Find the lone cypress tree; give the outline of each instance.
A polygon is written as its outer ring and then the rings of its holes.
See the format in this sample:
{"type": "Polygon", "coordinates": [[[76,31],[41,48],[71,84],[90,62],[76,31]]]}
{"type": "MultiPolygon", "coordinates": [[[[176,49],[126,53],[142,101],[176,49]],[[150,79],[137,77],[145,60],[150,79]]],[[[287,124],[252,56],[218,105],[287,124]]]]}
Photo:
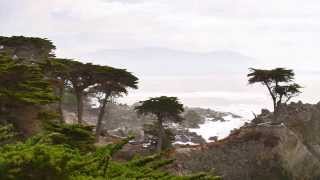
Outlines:
{"type": "Polygon", "coordinates": [[[127,89],[130,88],[137,89],[138,78],[136,77],[131,73],[123,69],[118,69],[106,66],[96,66],[94,73],[94,77],[96,84],[91,88],[95,93],[99,94],[102,98],[100,102],[100,110],[98,116],[96,128],[96,141],[98,141],[101,133],[102,125],[102,121],[105,114],[105,111],[107,103],[109,102],[111,97],[122,96],[120,95],[126,94],[128,93],[127,89]]]}
{"type": "Polygon", "coordinates": [[[89,63],[85,64],[82,63],[77,61],[68,61],[68,78],[71,84],[72,89],[76,96],[77,104],[77,112],[78,122],[80,125],[83,121],[83,98],[86,94],[86,90],[88,90],[88,88],[96,83],[95,79],[93,74],[95,69],[93,65],[89,63]]]}
{"type": "Polygon", "coordinates": [[[262,84],[266,87],[271,97],[273,102],[274,112],[277,113],[281,104],[285,104],[289,102],[292,98],[297,96],[301,93],[300,89],[302,88],[299,84],[295,83],[294,82],[294,77],[295,75],[293,71],[294,70],[282,68],[277,68],[269,70],[250,68],[251,72],[247,75],[249,79],[249,84],[261,83],[262,84]]]}
{"type": "Polygon", "coordinates": [[[138,114],[142,114],[144,115],[148,114],[152,114],[156,116],[158,121],[158,137],[157,148],[158,152],[162,151],[163,149],[163,141],[165,137],[165,131],[163,125],[164,121],[167,121],[180,122],[182,119],[180,115],[184,110],[183,106],[178,100],[176,97],[172,97],[162,96],[161,97],[151,98],[147,100],[139,102],[142,104],[135,108],[138,114]]]}
{"type": "Polygon", "coordinates": [[[49,78],[49,82],[55,87],[56,94],[58,97],[58,110],[60,117],[61,122],[64,122],[64,118],[62,106],[63,98],[65,90],[69,85],[69,72],[70,70],[68,64],[73,60],[65,59],[55,58],[51,58],[39,64],[45,75],[49,78]]]}

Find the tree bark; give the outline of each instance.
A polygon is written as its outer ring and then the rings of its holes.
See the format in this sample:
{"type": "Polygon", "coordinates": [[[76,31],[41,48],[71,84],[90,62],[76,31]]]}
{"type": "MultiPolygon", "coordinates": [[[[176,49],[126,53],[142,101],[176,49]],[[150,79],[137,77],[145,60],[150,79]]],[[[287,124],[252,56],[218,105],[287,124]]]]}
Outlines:
{"type": "Polygon", "coordinates": [[[103,98],[102,105],[100,107],[100,111],[98,117],[96,127],[96,132],[95,137],[97,143],[99,141],[100,133],[101,135],[102,125],[102,121],[105,114],[105,111],[109,96],[111,95],[109,94],[107,94],[104,99],[103,98]]]}
{"type": "Polygon", "coordinates": [[[62,105],[63,101],[64,87],[60,87],[59,90],[59,96],[58,109],[60,117],[60,123],[64,123],[65,122],[64,119],[63,110],[62,105]]]}
{"type": "Polygon", "coordinates": [[[273,108],[274,112],[275,112],[277,108],[277,105],[276,98],[271,89],[271,88],[267,82],[264,82],[268,90],[273,102],[273,106],[274,110],[273,108]]]}
{"type": "Polygon", "coordinates": [[[165,132],[164,131],[163,123],[163,119],[162,117],[158,117],[159,128],[158,135],[159,137],[157,145],[157,151],[159,154],[162,150],[163,146],[163,140],[165,132]]]}
{"type": "Polygon", "coordinates": [[[83,120],[82,117],[83,119],[83,96],[81,92],[77,92],[79,93],[76,93],[77,103],[77,110],[78,124],[82,124],[83,120]]]}
{"type": "Polygon", "coordinates": [[[273,113],[274,111],[273,116],[274,114],[273,119],[273,121],[276,121],[277,119],[278,108],[277,103],[277,99],[275,94],[273,94],[272,90],[269,84],[267,83],[269,82],[264,82],[264,84],[265,84],[272,99],[273,103],[273,113]]]}

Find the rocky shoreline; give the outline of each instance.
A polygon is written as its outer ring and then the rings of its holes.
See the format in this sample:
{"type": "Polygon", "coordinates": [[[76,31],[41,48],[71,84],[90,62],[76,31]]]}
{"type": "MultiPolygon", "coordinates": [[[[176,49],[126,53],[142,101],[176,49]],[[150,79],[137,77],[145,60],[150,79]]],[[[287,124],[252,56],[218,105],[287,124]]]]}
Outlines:
{"type": "Polygon", "coordinates": [[[265,110],[249,124],[237,130],[233,131],[231,135],[224,139],[216,142],[196,146],[182,147],[176,149],[172,156],[177,159],[176,163],[173,167],[176,173],[183,174],[202,171],[207,172],[213,171],[227,180],[235,180],[239,179],[248,180],[254,179],[265,180],[281,180],[285,179],[296,180],[316,180],[320,178],[320,136],[319,132],[320,124],[320,104],[313,105],[312,104],[292,103],[287,106],[283,106],[280,111],[281,112],[276,122],[273,121],[274,117],[271,113],[265,110]]]}

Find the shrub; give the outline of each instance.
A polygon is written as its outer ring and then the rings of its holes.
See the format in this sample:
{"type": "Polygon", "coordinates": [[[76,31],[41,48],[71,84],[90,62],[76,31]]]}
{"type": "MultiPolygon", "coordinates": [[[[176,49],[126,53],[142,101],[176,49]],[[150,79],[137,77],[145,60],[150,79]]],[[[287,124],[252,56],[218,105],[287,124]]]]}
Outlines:
{"type": "Polygon", "coordinates": [[[123,140],[119,143],[91,149],[84,148],[83,142],[91,142],[85,132],[90,132],[90,128],[77,125],[63,125],[51,124],[50,131],[28,139],[27,141],[8,145],[0,148],[0,179],[7,180],[31,179],[34,180],[79,180],[126,179],[170,179],[174,180],[205,179],[218,179],[218,177],[214,177],[204,174],[200,174],[192,176],[178,176],[172,175],[160,169],[166,165],[169,164],[174,160],[164,158],[160,155],[156,155],[145,157],[136,158],[128,162],[117,162],[112,160],[113,155],[132,139],[132,137],[123,140]],[[81,137],[74,137],[77,133],[81,137]]]}

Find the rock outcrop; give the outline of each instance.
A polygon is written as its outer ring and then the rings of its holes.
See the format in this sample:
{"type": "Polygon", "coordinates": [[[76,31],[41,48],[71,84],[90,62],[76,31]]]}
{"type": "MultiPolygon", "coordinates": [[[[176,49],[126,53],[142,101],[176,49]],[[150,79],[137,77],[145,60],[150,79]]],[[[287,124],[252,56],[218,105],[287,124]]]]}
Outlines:
{"type": "Polygon", "coordinates": [[[174,168],[177,173],[186,173],[203,171],[208,172],[213,171],[227,180],[250,180],[255,179],[264,180],[281,180],[285,179],[302,180],[316,180],[320,179],[320,105],[303,104],[299,102],[282,107],[276,120],[270,112],[264,110],[253,122],[239,129],[232,132],[230,136],[217,142],[199,146],[181,148],[177,149],[174,155],[177,160],[174,168]]]}

